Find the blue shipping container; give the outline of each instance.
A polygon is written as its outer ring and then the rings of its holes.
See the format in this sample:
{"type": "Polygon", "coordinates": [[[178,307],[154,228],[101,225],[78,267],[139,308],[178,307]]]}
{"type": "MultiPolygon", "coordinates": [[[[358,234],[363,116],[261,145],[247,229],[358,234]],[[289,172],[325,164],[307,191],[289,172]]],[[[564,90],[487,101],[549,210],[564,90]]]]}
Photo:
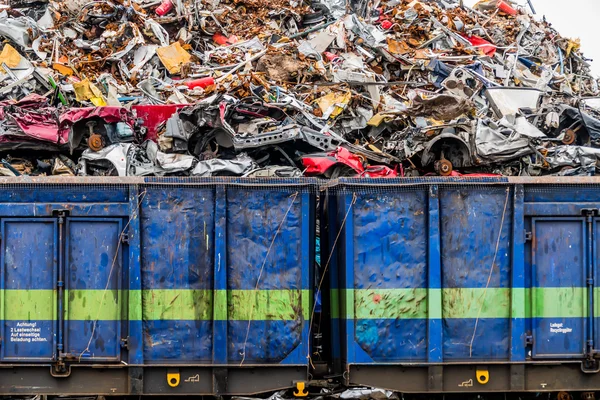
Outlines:
{"type": "Polygon", "coordinates": [[[0,379],[0,393],[47,394],[221,394],[252,393],[289,387],[308,378],[308,321],[311,308],[312,267],[314,260],[314,218],[315,198],[310,180],[271,181],[165,178],[46,178],[16,181],[8,179],[0,181],[1,291],[0,312],[3,326],[0,364],[14,368],[0,368],[0,376],[18,378],[0,379]]]}
{"type": "Polygon", "coordinates": [[[330,267],[333,347],[336,364],[342,368],[348,385],[366,385],[407,392],[519,391],[595,390],[599,388],[600,313],[597,288],[600,235],[600,187],[596,178],[547,177],[543,178],[423,178],[388,180],[344,180],[329,190],[329,247],[333,254],[330,267]]]}

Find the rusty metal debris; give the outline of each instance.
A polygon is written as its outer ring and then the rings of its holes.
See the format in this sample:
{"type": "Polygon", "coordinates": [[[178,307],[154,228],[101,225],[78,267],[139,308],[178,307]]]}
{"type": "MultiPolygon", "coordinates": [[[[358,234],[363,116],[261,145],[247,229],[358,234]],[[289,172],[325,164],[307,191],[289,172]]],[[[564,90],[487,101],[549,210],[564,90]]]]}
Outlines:
{"type": "Polygon", "coordinates": [[[0,34],[5,40],[0,51],[0,148],[3,158],[0,174],[158,175],[315,176],[357,176],[384,177],[481,173],[508,175],[593,175],[600,170],[600,91],[578,40],[562,37],[545,19],[529,14],[534,6],[520,7],[510,0],[482,0],[472,8],[453,0],[310,1],[306,0],[75,0],[28,2],[13,0],[0,11],[0,34]]]}

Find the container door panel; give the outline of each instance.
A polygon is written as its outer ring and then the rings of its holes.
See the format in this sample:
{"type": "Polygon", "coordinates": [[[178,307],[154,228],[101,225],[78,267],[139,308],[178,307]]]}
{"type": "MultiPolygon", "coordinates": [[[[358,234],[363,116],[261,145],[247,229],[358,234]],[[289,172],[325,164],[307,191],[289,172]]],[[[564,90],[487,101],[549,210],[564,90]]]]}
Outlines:
{"type": "Polygon", "coordinates": [[[600,290],[597,289],[600,282],[600,218],[595,218],[593,222],[593,250],[592,261],[595,275],[594,278],[594,290],[593,295],[594,305],[593,309],[594,311],[593,315],[594,333],[594,349],[600,348],[600,290]]]}
{"type": "Polygon", "coordinates": [[[2,237],[2,299],[1,303],[3,324],[2,337],[2,361],[46,361],[55,359],[56,301],[56,293],[57,239],[56,219],[24,219],[3,219],[1,223],[2,237]]]}
{"type": "Polygon", "coordinates": [[[377,193],[361,196],[356,202],[353,208],[354,240],[353,252],[354,276],[354,309],[355,323],[354,340],[369,357],[378,362],[407,361],[427,361],[427,328],[428,324],[427,303],[427,192],[420,190],[385,194],[377,193]]]}
{"type": "Polygon", "coordinates": [[[585,351],[585,341],[587,306],[586,271],[587,261],[587,245],[586,224],[584,218],[533,218],[532,223],[533,233],[532,242],[532,274],[531,305],[533,333],[533,358],[581,358],[585,351]]]}
{"type": "Polygon", "coordinates": [[[66,298],[66,332],[65,349],[68,356],[82,360],[105,361],[116,361],[120,359],[121,323],[121,311],[122,249],[120,243],[123,222],[119,219],[91,219],[69,218],[67,222],[66,268],[65,275],[67,293],[66,298]]]}

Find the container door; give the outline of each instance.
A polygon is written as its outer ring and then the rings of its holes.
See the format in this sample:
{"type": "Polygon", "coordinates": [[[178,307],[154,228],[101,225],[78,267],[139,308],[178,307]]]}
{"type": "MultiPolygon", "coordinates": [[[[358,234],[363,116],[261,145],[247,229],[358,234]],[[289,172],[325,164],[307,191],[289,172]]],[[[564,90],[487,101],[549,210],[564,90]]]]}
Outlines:
{"type": "Polygon", "coordinates": [[[593,340],[594,338],[593,346],[594,350],[600,348],[600,291],[598,287],[600,284],[600,218],[594,218],[593,223],[593,239],[594,246],[592,258],[594,278],[594,289],[593,293],[594,311],[593,319],[594,323],[594,333],[593,340]]]}
{"type": "Polygon", "coordinates": [[[74,358],[80,361],[119,361],[121,354],[121,309],[122,255],[121,236],[123,229],[121,219],[99,218],[90,219],[80,218],[66,218],[66,237],[65,284],[66,288],[65,305],[65,350],[67,358],[74,358]]]}
{"type": "Polygon", "coordinates": [[[29,218],[3,219],[0,224],[2,243],[1,257],[2,271],[1,277],[2,293],[0,304],[1,316],[3,321],[1,355],[2,361],[22,361],[26,362],[37,361],[50,361],[55,359],[56,339],[55,341],[57,300],[56,294],[57,248],[57,219],[29,218]]]}
{"type": "Polygon", "coordinates": [[[532,273],[531,306],[533,333],[533,358],[582,358],[585,354],[588,299],[586,279],[588,260],[588,250],[587,226],[585,218],[572,217],[574,218],[532,218],[532,273]]]}

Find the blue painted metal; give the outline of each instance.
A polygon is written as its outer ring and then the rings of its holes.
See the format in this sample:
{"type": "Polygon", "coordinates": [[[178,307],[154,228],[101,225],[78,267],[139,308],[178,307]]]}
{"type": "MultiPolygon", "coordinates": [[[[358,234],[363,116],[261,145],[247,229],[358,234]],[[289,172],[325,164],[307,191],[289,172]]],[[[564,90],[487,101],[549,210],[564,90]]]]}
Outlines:
{"type": "MultiPolygon", "coordinates": [[[[184,187],[175,190],[168,186],[151,186],[140,189],[144,194],[141,207],[141,260],[142,290],[160,289],[165,290],[185,289],[190,290],[209,290],[213,288],[214,280],[214,258],[215,194],[213,189],[209,187],[198,188],[184,187]]],[[[212,323],[208,321],[178,320],[153,320],[143,317],[143,347],[145,363],[194,362],[210,363],[212,359],[212,323]]]]}
{"type": "Polygon", "coordinates": [[[66,261],[65,287],[68,292],[67,304],[76,301],[77,296],[88,290],[100,291],[101,296],[95,297],[104,300],[100,304],[88,304],[91,319],[81,320],[68,313],[65,329],[65,353],[80,360],[91,359],[95,361],[119,361],[121,350],[121,326],[122,322],[120,291],[122,287],[123,272],[123,260],[121,242],[122,220],[117,218],[66,218],[66,261]],[[117,319],[107,320],[100,318],[101,313],[108,312],[118,317],[117,319]],[[119,297],[116,302],[111,301],[110,291],[117,291],[119,297]]]}
{"type": "Polygon", "coordinates": [[[28,217],[32,216],[41,217],[52,217],[54,210],[64,210],[68,211],[70,216],[79,216],[84,217],[92,215],[115,215],[124,216],[129,215],[128,205],[125,203],[43,203],[0,203],[0,215],[8,217],[28,217]]]}
{"type": "MultiPolygon", "coordinates": [[[[357,198],[347,221],[351,221],[355,234],[353,243],[354,251],[351,260],[352,272],[349,271],[354,289],[428,289],[428,271],[427,267],[428,251],[428,204],[433,205],[433,219],[437,217],[435,213],[435,197],[428,201],[428,191],[421,189],[391,193],[370,193],[357,198]],[[385,221],[379,221],[381,209],[388,209],[385,221]],[[386,266],[386,268],[373,269],[373,265],[386,266]],[[370,237],[378,240],[363,240],[370,237]]],[[[441,347],[428,349],[430,343],[433,347],[442,343],[435,338],[437,328],[441,328],[441,320],[431,322],[434,327],[432,342],[428,342],[428,326],[430,321],[424,318],[398,320],[388,318],[384,319],[356,319],[355,341],[373,360],[384,361],[426,361],[430,355],[428,350],[433,350],[433,356],[441,357],[441,347]]],[[[432,229],[433,236],[429,240],[435,240],[435,228],[432,229]]],[[[429,256],[435,257],[435,249],[429,256]]],[[[357,303],[356,308],[363,306],[357,303]]]]}
{"type": "Polygon", "coordinates": [[[443,362],[443,326],[441,318],[432,318],[431,315],[436,309],[441,311],[442,305],[442,296],[432,296],[433,291],[442,289],[441,259],[440,238],[439,192],[438,185],[433,185],[429,188],[428,205],[428,260],[427,264],[428,274],[428,281],[427,285],[429,290],[428,298],[428,338],[427,361],[431,363],[443,362]],[[440,301],[434,305],[433,301],[440,301]]]}
{"type": "Polygon", "coordinates": [[[531,183],[507,178],[465,179],[416,178],[392,180],[362,180],[344,179],[335,189],[337,199],[329,201],[329,215],[334,217],[328,243],[333,262],[330,267],[332,287],[340,292],[340,322],[332,319],[332,332],[343,338],[340,353],[346,370],[352,364],[383,365],[477,363],[523,363],[547,360],[583,361],[587,355],[595,354],[600,338],[600,318],[593,292],[600,275],[596,266],[599,243],[596,224],[600,218],[583,218],[587,209],[598,216],[600,189],[597,185],[531,183]],[[427,312],[425,319],[411,317],[398,311],[382,311],[371,305],[367,308],[357,302],[358,294],[367,290],[395,293],[404,289],[426,290],[427,312]],[[539,307],[545,296],[563,293],[570,287],[582,302],[582,314],[558,307],[558,301],[539,307]],[[391,318],[359,317],[361,308],[389,314],[391,318]],[[334,249],[333,239],[339,231],[341,236],[334,249]],[[559,326],[567,327],[567,334],[561,333],[559,326]]]}
{"type": "Polygon", "coordinates": [[[142,198],[143,194],[139,191],[137,186],[130,188],[128,208],[127,214],[131,217],[127,224],[127,229],[123,231],[127,236],[127,243],[124,243],[123,255],[129,253],[129,265],[128,274],[129,278],[128,287],[128,311],[127,315],[128,323],[128,335],[125,337],[128,351],[128,363],[131,365],[142,365],[144,361],[143,358],[143,340],[142,321],[138,318],[130,318],[133,314],[138,315],[142,315],[142,305],[140,300],[142,287],[141,270],[141,240],[140,217],[142,198]]]}
{"type": "MultiPolygon", "coordinates": [[[[57,223],[56,219],[40,218],[26,218],[20,219],[6,218],[1,221],[2,250],[1,257],[1,286],[4,296],[1,302],[2,337],[3,337],[1,349],[2,361],[13,362],[52,361],[56,356],[56,337],[57,327],[56,314],[51,311],[38,314],[38,318],[23,320],[5,320],[6,309],[10,307],[19,307],[19,304],[12,304],[7,301],[9,291],[25,289],[39,291],[45,291],[54,290],[57,277],[57,223]],[[19,333],[24,327],[37,335],[36,341],[32,341],[33,337],[19,333]]],[[[46,301],[52,302],[57,299],[55,293],[44,297],[46,301]]]]}
{"type": "MultiPolygon", "coordinates": [[[[453,188],[441,191],[440,199],[442,263],[442,273],[443,289],[502,288],[510,288],[510,243],[512,203],[510,194],[506,188],[453,188]]],[[[509,320],[505,318],[443,318],[444,324],[444,361],[455,360],[484,359],[505,360],[509,358],[509,320]]]]}
{"type": "Polygon", "coordinates": [[[594,348],[594,316],[594,294],[595,262],[594,229],[594,215],[599,211],[596,209],[590,209],[583,212],[586,218],[587,232],[586,242],[587,252],[587,277],[586,281],[588,302],[587,313],[587,328],[586,357],[591,360],[594,356],[595,349],[594,348]]]}
{"type": "Polygon", "coordinates": [[[64,345],[64,330],[65,326],[64,322],[65,314],[65,272],[63,266],[65,263],[65,246],[63,245],[65,237],[64,227],[65,223],[64,213],[59,210],[57,221],[58,225],[57,229],[58,233],[58,241],[57,245],[58,249],[58,259],[56,288],[57,292],[57,306],[58,310],[57,323],[57,346],[56,350],[58,354],[58,363],[63,365],[64,345]]]}
{"type": "MultiPolygon", "coordinates": [[[[586,288],[586,274],[588,258],[586,234],[586,220],[582,217],[573,218],[561,217],[559,218],[536,218],[532,219],[533,231],[533,241],[532,246],[538,250],[533,252],[532,263],[532,288],[586,288]]],[[[587,306],[587,300],[582,299],[580,315],[576,317],[533,318],[532,322],[534,336],[533,357],[538,358],[582,358],[586,349],[586,338],[587,322],[584,317],[583,311],[587,306]],[[552,327],[572,329],[568,336],[561,334],[553,334],[552,327]]],[[[538,305],[533,298],[532,309],[536,309],[538,305]]]]}
{"type": "MultiPolygon", "coordinates": [[[[353,259],[347,255],[354,255],[354,213],[355,199],[353,195],[347,194],[340,196],[341,207],[337,218],[340,218],[339,229],[342,229],[343,235],[341,238],[344,244],[343,253],[340,261],[344,267],[344,272],[340,271],[342,275],[343,288],[354,287],[354,266],[353,259]]],[[[346,363],[357,363],[356,350],[357,344],[354,338],[355,320],[348,318],[343,318],[341,337],[345,340],[345,358],[346,363]]],[[[353,301],[347,298],[348,292],[344,296],[340,297],[342,314],[348,314],[348,307],[354,308],[353,301]]]]}
{"type": "MultiPolygon", "coordinates": [[[[249,197],[246,189],[230,188],[227,194],[227,220],[226,224],[227,236],[227,290],[309,290],[311,285],[308,268],[303,275],[302,267],[307,265],[308,256],[313,253],[308,245],[303,243],[303,226],[310,230],[310,217],[315,218],[307,203],[303,203],[304,194],[294,191],[275,192],[264,190],[258,190],[249,197]],[[306,259],[302,256],[303,246],[306,251],[306,259]],[[306,217],[302,216],[305,209],[306,217]]],[[[307,360],[306,347],[308,330],[304,330],[303,315],[287,320],[265,321],[228,321],[228,361],[235,363],[262,363],[283,362],[295,364],[304,364],[307,360]]],[[[301,309],[301,304],[296,304],[297,309],[301,309]]]]}
{"type": "MultiPolygon", "coordinates": [[[[219,303],[226,299],[227,287],[227,251],[226,243],[227,231],[226,223],[227,217],[227,190],[223,187],[216,188],[215,211],[215,230],[214,234],[215,240],[214,249],[214,286],[215,290],[221,291],[225,295],[216,298],[213,304],[213,315],[217,314],[217,309],[220,307],[226,310],[228,305],[219,303]]],[[[218,365],[221,364],[227,364],[228,358],[227,327],[227,320],[223,319],[218,319],[214,321],[213,334],[213,363],[218,365]]]]}
{"type": "Polygon", "coordinates": [[[240,365],[245,346],[244,366],[273,365],[308,367],[310,353],[309,328],[306,306],[312,306],[315,208],[314,180],[278,180],[258,186],[251,181],[148,178],[130,183],[83,185],[51,184],[13,186],[0,192],[1,258],[2,271],[0,285],[4,296],[11,291],[45,291],[52,297],[46,305],[52,314],[39,321],[27,319],[45,340],[27,346],[10,342],[10,329],[20,321],[4,319],[5,311],[11,304],[1,300],[2,344],[0,351],[3,362],[45,362],[126,364],[130,366],[153,365],[240,365]],[[296,291],[301,294],[294,308],[298,311],[287,320],[228,320],[230,291],[296,291]],[[178,318],[175,312],[166,317],[154,314],[154,319],[144,318],[144,296],[153,291],[187,291],[207,292],[212,309],[195,320],[178,318]],[[86,313],[76,309],[86,295],[98,302],[84,307],[90,313],[83,319],[76,318],[86,313]],[[104,302],[115,293],[119,294],[115,303],[104,302]]]}
{"type": "MultiPolygon", "coordinates": [[[[511,274],[511,288],[525,290],[525,237],[524,214],[524,189],[522,185],[515,185],[513,192],[513,214],[512,219],[513,233],[511,256],[511,261],[512,265],[511,274]]],[[[511,345],[510,352],[510,361],[515,362],[523,362],[526,358],[526,339],[527,333],[525,316],[528,312],[526,303],[518,296],[511,297],[511,320],[510,327],[511,331],[510,336],[511,345]]]]}

